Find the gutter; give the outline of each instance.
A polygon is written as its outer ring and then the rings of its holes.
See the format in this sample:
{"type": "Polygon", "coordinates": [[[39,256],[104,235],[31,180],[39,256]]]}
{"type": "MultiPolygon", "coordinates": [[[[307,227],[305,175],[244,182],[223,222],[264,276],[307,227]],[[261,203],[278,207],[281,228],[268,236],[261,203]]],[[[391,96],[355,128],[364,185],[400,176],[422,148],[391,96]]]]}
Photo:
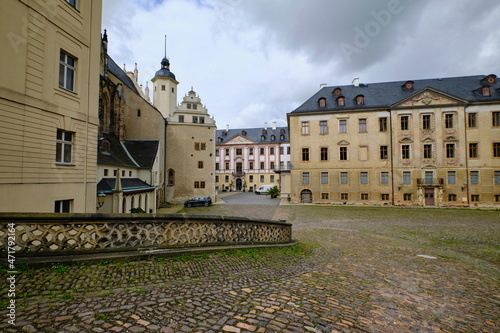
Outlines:
{"type": "Polygon", "coordinates": [[[467,109],[468,105],[464,105],[464,117],[465,137],[465,151],[466,171],[466,180],[467,184],[466,188],[467,194],[467,207],[470,207],[470,192],[469,188],[470,186],[469,182],[470,178],[469,172],[468,157],[468,145],[467,132],[468,128],[467,109]]]}

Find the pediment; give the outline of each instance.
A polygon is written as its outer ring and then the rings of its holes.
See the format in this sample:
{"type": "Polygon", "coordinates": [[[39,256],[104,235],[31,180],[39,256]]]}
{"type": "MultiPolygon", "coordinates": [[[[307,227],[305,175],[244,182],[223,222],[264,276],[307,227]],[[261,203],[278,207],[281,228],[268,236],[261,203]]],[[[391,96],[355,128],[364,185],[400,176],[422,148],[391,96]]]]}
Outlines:
{"type": "Polygon", "coordinates": [[[418,107],[451,105],[466,104],[466,101],[457,97],[448,94],[438,90],[429,87],[415,93],[408,97],[392,105],[392,107],[418,107]]]}
{"type": "Polygon", "coordinates": [[[224,143],[225,145],[234,144],[242,145],[247,144],[255,144],[256,142],[245,137],[241,135],[237,135],[226,142],[224,143]]]}
{"type": "Polygon", "coordinates": [[[349,142],[345,140],[342,140],[338,142],[337,145],[350,145],[350,144],[349,142]]]}
{"type": "Polygon", "coordinates": [[[446,142],[451,142],[458,141],[458,138],[454,136],[447,136],[449,137],[445,137],[443,141],[446,142]]]}
{"type": "Polygon", "coordinates": [[[428,137],[424,139],[420,142],[427,143],[431,143],[435,142],[435,140],[429,137],[428,137]]]}
{"type": "Polygon", "coordinates": [[[411,143],[414,141],[410,138],[406,137],[402,139],[398,142],[403,143],[411,143]]]}

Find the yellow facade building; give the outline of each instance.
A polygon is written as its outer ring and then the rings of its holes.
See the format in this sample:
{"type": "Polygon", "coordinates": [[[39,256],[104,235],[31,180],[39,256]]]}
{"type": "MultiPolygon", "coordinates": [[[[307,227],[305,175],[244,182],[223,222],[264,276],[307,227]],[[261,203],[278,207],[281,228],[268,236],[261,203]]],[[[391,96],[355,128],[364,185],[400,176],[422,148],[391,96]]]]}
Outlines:
{"type": "Polygon", "coordinates": [[[292,158],[291,185],[292,203],[376,204],[381,205],[436,206],[500,206],[500,84],[495,75],[363,84],[356,79],[352,85],[323,87],[302,105],[288,115],[292,158]]]}
{"type": "Polygon", "coordinates": [[[5,0],[0,2],[0,40],[2,59],[0,63],[0,116],[3,120],[0,124],[0,211],[35,212],[96,212],[97,134],[98,130],[99,62],[102,0],[79,1],[59,0],[36,1],[5,0]]]}

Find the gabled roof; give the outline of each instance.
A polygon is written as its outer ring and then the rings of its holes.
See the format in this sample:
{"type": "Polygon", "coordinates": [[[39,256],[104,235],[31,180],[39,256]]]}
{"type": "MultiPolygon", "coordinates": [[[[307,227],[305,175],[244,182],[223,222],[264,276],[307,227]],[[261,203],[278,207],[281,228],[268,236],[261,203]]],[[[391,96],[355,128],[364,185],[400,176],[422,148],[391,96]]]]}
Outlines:
{"type": "Polygon", "coordinates": [[[127,167],[136,168],[140,167],[128,152],[126,148],[120,142],[118,138],[114,135],[107,133],[103,133],[99,139],[98,148],[98,155],[97,160],[98,164],[103,165],[111,165],[127,167]],[[107,140],[111,146],[109,152],[102,152],[102,143],[107,140]]]}
{"type": "Polygon", "coordinates": [[[129,153],[141,168],[145,168],[152,169],[158,151],[159,145],[159,140],[137,140],[127,139],[124,143],[125,147],[129,153]]]}
{"type": "Polygon", "coordinates": [[[264,128],[246,128],[223,130],[216,130],[216,145],[222,145],[230,141],[235,137],[240,136],[249,140],[253,141],[258,144],[265,143],[267,144],[272,143],[285,143],[289,142],[288,127],[278,127],[274,130],[272,127],[268,127],[266,131],[264,128]],[[284,135],[284,139],[280,139],[281,135],[284,135]],[[266,138],[262,140],[262,135],[266,138]],[[272,136],[274,136],[274,140],[272,140],[272,136]],[[266,132],[262,133],[264,129],[266,132]],[[219,141],[221,137],[222,141],[219,141]],[[225,135],[222,133],[226,133],[225,135]],[[241,133],[246,132],[243,134],[241,133]]]}
{"type": "MultiPolygon", "coordinates": [[[[146,192],[150,191],[154,189],[154,187],[137,178],[120,178],[121,187],[123,192],[140,192],[138,191],[146,192]]],[[[116,182],[116,178],[104,178],[97,184],[97,192],[110,193],[114,192],[116,182]]]]}
{"type": "Polygon", "coordinates": [[[106,56],[108,57],[108,71],[110,72],[122,82],[129,88],[133,91],[140,96],[140,94],[137,90],[134,84],[130,78],[114,61],[110,56],[106,56]]]}
{"type": "Polygon", "coordinates": [[[387,82],[339,86],[332,86],[324,87],[291,113],[336,111],[353,110],[359,110],[375,108],[387,108],[414,95],[420,91],[427,89],[441,92],[448,96],[470,102],[485,102],[500,101],[500,84],[498,79],[494,84],[489,83],[486,85],[491,86],[491,96],[486,97],[482,95],[481,90],[485,83],[485,79],[490,76],[480,75],[475,76],[457,77],[437,79],[429,79],[406,81],[387,82]],[[345,97],[345,106],[337,106],[337,97],[345,97]],[[357,105],[356,97],[360,95],[364,97],[364,105],[357,105]],[[318,101],[322,98],[326,99],[326,107],[320,108],[318,101]],[[408,90],[404,87],[407,82],[413,82],[413,88],[408,90]],[[341,93],[336,96],[333,92],[336,88],[341,88],[341,93]]]}

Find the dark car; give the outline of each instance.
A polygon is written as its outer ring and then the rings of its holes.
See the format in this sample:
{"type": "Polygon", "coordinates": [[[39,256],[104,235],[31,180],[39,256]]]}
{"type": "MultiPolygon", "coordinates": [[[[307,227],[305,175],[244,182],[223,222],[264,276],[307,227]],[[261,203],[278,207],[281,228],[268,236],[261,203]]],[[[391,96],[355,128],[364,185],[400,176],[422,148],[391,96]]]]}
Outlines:
{"type": "Polygon", "coordinates": [[[184,203],[185,208],[186,207],[199,206],[203,206],[207,207],[207,206],[211,205],[212,201],[210,197],[195,197],[195,198],[188,200],[184,203]]]}

